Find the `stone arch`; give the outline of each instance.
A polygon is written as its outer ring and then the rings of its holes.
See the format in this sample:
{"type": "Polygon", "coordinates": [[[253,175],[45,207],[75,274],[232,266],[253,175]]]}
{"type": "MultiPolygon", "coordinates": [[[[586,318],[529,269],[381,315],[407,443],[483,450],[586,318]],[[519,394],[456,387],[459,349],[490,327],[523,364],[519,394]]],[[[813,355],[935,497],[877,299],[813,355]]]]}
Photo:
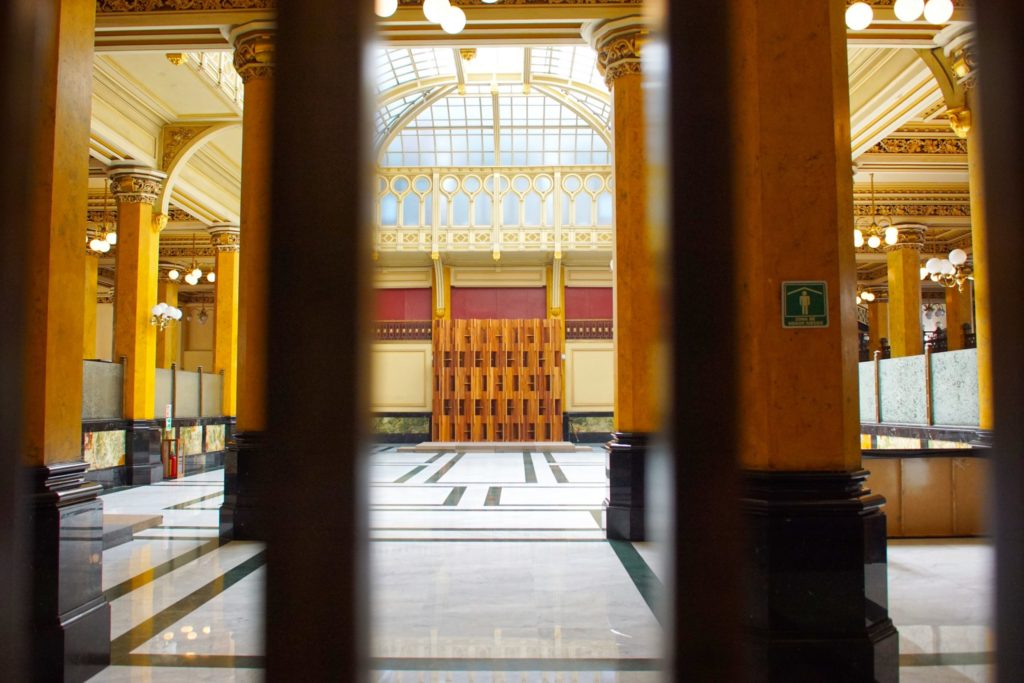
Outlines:
{"type": "Polygon", "coordinates": [[[216,136],[222,132],[242,125],[241,121],[235,122],[221,122],[202,124],[170,125],[164,127],[162,147],[163,146],[162,165],[167,177],[157,201],[157,211],[164,216],[168,214],[170,200],[177,181],[193,156],[216,136]],[[171,136],[180,133],[181,143],[168,145],[171,136]]]}

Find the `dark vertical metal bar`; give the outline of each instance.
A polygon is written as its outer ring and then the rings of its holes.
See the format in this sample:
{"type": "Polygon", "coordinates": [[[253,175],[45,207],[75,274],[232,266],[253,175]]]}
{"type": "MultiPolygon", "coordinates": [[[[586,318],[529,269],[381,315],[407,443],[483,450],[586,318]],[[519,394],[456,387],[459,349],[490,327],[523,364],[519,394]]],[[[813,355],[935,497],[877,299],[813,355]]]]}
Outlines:
{"type": "Polygon", "coordinates": [[[926,343],[924,354],[925,383],[926,415],[926,424],[930,426],[934,424],[933,388],[932,383],[932,354],[933,352],[932,343],[926,343]]]}
{"type": "Polygon", "coordinates": [[[719,0],[691,0],[687,2],[667,2],[666,30],[668,109],[653,115],[663,117],[662,144],[667,150],[668,241],[672,266],[665,270],[671,288],[667,319],[671,344],[671,385],[666,414],[674,464],[675,532],[673,589],[669,612],[673,620],[665,654],[673,657],[671,680],[740,681],[744,657],[741,620],[745,602],[742,587],[742,529],[735,421],[738,402],[734,356],[736,349],[734,316],[722,311],[734,311],[734,217],[732,124],[736,97],[731,69],[730,3],[719,0]],[[695,278],[714,296],[686,297],[695,278]],[[703,321],[700,334],[693,334],[692,320],[703,321]],[[716,239],[705,239],[708,229],[713,229],[716,239]],[[696,269],[677,267],[685,263],[696,269]]]}
{"type": "Polygon", "coordinates": [[[1017,0],[986,0],[975,4],[977,19],[980,106],[974,114],[974,126],[980,126],[983,152],[984,197],[989,238],[990,282],[999,287],[991,298],[994,407],[994,472],[992,482],[996,502],[990,507],[994,520],[996,543],[996,676],[1001,683],[1024,681],[1024,545],[1024,381],[1024,361],[1019,342],[1024,335],[1024,315],[1020,303],[1024,298],[1024,282],[1020,277],[1019,259],[1024,252],[1024,196],[1024,131],[1019,116],[1024,107],[1024,83],[1021,76],[1024,59],[1024,5],[1017,0]]]}
{"type": "Polygon", "coordinates": [[[198,380],[198,406],[197,417],[203,417],[203,370],[202,366],[197,366],[198,380]]]}
{"type": "Polygon", "coordinates": [[[23,374],[26,370],[23,338],[25,330],[26,270],[31,265],[25,259],[27,234],[28,198],[35,171],[30,143],[35,137],[33,130],[39,100],[41,55],[50,48],[44,42],[52,37],[38,29],[45,14],[52,11],[51,3],[37,0],[10,0],[0,5],[0,102],[0,128],[8,138],[6,151],[0,157],[0,203],[10,218],[2,223],[0,230],[5,248],[0,251],[0,286],[5,295],[0,298],[0,430],[4,442],[0,450],[0,670],[8,680],[26,680],[26,665],[33,638],[26,597],[30,594],[28,574],[32,552],[27,516],[25,470],[21,448],[23,424],[23,374]]]}
{"type": "Polygon", "coordinates": [[[371,217],[367,203],[372,194],[372,60],[367,43],[371,29],[371,3],[330,0],[292,0],[279,4],[273,135],[268,362],[268,458],[288,464],[287,481],[264,481],[268,548],[267,607],[267,676],[270,681],[319,680],[355,681],[367,678],[366,561],[366,490],[362,458],[368,418],[368,351],[371,217]]]}
{"type": "Polygon", "coordinates": [[[877,350],[873,353],[874,369],[874,386],[875,408],[875,423],[881,423],[882,419],[881,398],[880,375],[880,367],[881,351],[877,350]]]}

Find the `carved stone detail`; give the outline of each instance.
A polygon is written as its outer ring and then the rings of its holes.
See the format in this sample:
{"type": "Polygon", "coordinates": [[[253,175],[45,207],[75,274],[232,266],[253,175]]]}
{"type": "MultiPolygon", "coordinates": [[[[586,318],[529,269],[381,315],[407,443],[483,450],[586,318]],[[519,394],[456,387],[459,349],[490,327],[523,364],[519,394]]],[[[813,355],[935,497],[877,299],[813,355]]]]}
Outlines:
{"type": "Polygon", "coordinates": [[[168,215],[161,213],[157,213],[152,216],[152,226],[154,231],[158,233],[163,231],[166,227],[168,223],[168,215]]]}
{"type": "Polygon", "coordinates": [[[922,225],[910,224],[897,224],[893,226],[899,229],[899,238],[897,244],[893,245],[885,245],[884,250],[886,252],[895,251],[905,249],[912,249],[920,252],[923,248],[925,243],[925,233],[926,227],[922,225]]]}
{"type": "Polygon", "coordinates": [[[276,9],[278,0],[97,0],[97,13],[147,12],[164,11],[264,9],[276,9]]]}
{"type": "MultiPolygon", "coordinates": [[[[966,204],[880,204],[875,206],[875,214],[879,216],[937,217],[970,217],[970,205],[966,204]]],[[[872,215],[870,205],[857,203],[854,207],[854,216],[859,217],[872,215]]]]}
{"type": "Polygon", "coordinates": [[[163,128],[163,151],[161,165],[162,169],[167,170],[182,148],[204,130],[209,126],[168,125],[163,128]]]}
{"type": "Polygon", "coordinates": [[[138,166],[113,166],[109,174],[111,182],[111,192],[118,204],[133,203],[155,203],[166,175],[160,171],[138,166]]]}
{"type": "Polygon", "coordinates": [[[198,257],[212,257],[216,255],[216,250],[211,246],[197,246],[194,250],[190,247],[166,246],[161,246],[159,253],[160,258],[189,258],[194,255],[198,257]]]}
{"type": "Polygon", "coordinates": [[[218,252],[235,252],[239,251],[240,245],[240,234],[239,227],[234,225],[215,225],[208,227],[211,243],[218,252]]]}
{"type": "Polygon", "coordinates": [[[273,78],[275,63],[275,52],[273,30],[265,30],[256,30],[240,34],[235,39],[234,67],[245,84],[254,79],[273,78]]]}
{"type": "Polygon", "coordinates": [[[888,137],[879,142],[867,151],[867,153],[906,154],[967,154],[967,141],[959,137],[929,138],[912,138],[888,137]]]}
{"type": "Polygon", "coordinates": [[[641,51],[647,36],[647,29],[638,22],[638,18],[632,17],[625,20],[587,24],[584,28],[584,36],[597,52],[597,69],[604,77],[607,86],[611,91],[615,80],[627,75],[641,73],[641,51]]]}
{"type": "Polygon", "coordinates": [[[179,305],[190,304],[198,304],[215,305],[215,296],[213,292],[197,291],[179,291],[179,305]]]}
{"type": "Polygon", "coordinates": [[[950,122],[951,127],[958,137],[963,138],[967,137],[972,124],[971,110],[966,107],[957,107],[946,112],[946,115],[950,122]]]}

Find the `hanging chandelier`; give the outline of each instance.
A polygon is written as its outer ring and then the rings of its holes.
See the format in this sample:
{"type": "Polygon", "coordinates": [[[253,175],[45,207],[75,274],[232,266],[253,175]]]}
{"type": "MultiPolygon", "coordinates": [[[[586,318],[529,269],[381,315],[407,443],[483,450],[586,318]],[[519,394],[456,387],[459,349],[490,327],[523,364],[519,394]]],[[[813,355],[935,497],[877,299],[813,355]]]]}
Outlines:
{"type": "MultiPolygon", "coordinates": [[[[180,277],[188,284],[193,286],[198,285],[204,274],[198,263],[195,235],[193,233],[193,242],[192,257],[190,265],[185,271],[183,279],[182,274],[178,269],[171,269],[167,274],[168,279],[172,281],[178,281],[180,277]]],[[[216,282],[216,273],[212,270],[205,273],[205,279],[210,283],[216,282]]]]}
{"type": "MultiPolygon", "coordinates": [[[[928,23],[937,25],[946,23],[952,18],[954,7],[952,0],[900,0],[896,0],[893,6],[894,15],[902,22],[909,23],[915,22],[923,16],[928,23]]],[[[845,17],[848,28],[855,31],[863,30],[869,27],[874,18],[874,10],[868,2],[858,1],[847,6],[845,17]]]]}
{"type": "MultiPolygon", "coordinates": [[[[439,24],[444,31],[450,34],[460,33],[466,25],[466,16],[464,11],[456,5],[451,4],[450,0],[423,0],[423,13],[427,20],[435,24],[439,24]]],[[[392,16],[398,9],[398,0],[374,0],[375,12],[378,17],[385,18],[392,16]]],[[[487,4],[494,4],[500,0],[481,0],[487,4]]]]}
{"type": "Polygon", "coordinates": [[[857,304],[867,303],[871,303],[876,299],[876,295],[869,290],[861,290],[857,292],[856,299],[857,304]]]}
{"type": "Polygon", "coordinates": [[[963,290],[963,284],[968,280],[974,280],[973,269],[967,265],[967,255],[965,251],[959,248],[951,251],[946,259],[936,257],[930,258],[920,270],[921,280],[928,279],[948,288],[957,287],[959,292],[963,290]]]}
{"type": "Polygon", "coordinates": [[[879,249],[883,243],[889,246],[897,245],[899,238],[899,232],[897,227],[893,226],[888,219],[878,217],[876,211],[874,181],[874,174],[870,174],[871,192],[871,216],[869,221],[866,216],[858,219],[854,231],[854,244],[858,249],[866,244],[870,249],[879,249]]]}
{"type": "Polygon", "coordinates": [[[92,238],[88,243],[89,248],[95,252],[102,254],[109,252],[111,248],[117,244],[117,239],[116,226],[110,218],[109,211],[109,180],[105,179],[102,221],[99,226],[98,233],[102,238],[98,236],[92,238]]]}

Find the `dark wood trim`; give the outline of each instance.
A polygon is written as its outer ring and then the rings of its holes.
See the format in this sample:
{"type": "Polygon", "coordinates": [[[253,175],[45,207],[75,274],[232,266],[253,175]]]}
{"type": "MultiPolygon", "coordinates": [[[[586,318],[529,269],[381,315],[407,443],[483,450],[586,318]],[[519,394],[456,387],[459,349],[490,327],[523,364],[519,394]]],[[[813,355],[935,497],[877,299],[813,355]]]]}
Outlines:
{"type": "Polygon", "coordinates": [[[958,442],[981,446],[985,446],[991,443],[992,435],[990,431],[972,427],[934,426],[888,423],[861,422],[861,433],[876,436],[889,436],[958,442]]]}

